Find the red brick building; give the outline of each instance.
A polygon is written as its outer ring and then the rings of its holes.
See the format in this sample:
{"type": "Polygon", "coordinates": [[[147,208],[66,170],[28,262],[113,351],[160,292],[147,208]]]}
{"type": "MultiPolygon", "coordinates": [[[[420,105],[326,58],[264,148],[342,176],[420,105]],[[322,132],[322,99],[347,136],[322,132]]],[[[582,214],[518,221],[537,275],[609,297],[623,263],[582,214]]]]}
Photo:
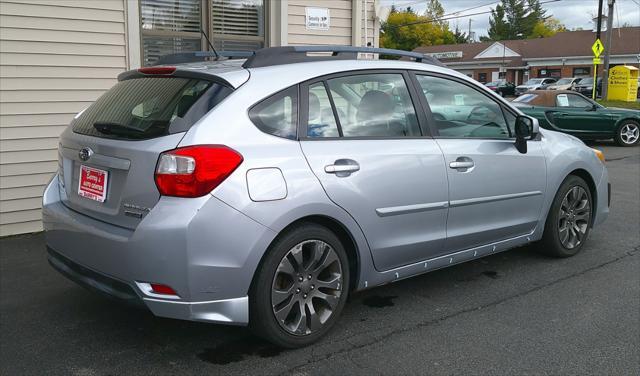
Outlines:
{"type": "MultiPolygon", "coordinates": [[[[544,77],[580,77],[593,75],[593,55],[591,48],[595,40],[595,33],[590,30],[561,32],[547,38],[512,40],[463,44],[418,47],[414,51],[434,56],[450,68],[455,69],[481,82],[488,82],[504,77],[517,85],[531,78],[544,77]]],[[[612,48],[610,62],[611,66],[624,64],[638,66],[640,62],[640,26],[612,29],[612,48]]],[[[602,43],[606,42],[606,31],[601,34],[602,43]]],[[[603,65],[598,65],[599,74],[603,65]]]]}

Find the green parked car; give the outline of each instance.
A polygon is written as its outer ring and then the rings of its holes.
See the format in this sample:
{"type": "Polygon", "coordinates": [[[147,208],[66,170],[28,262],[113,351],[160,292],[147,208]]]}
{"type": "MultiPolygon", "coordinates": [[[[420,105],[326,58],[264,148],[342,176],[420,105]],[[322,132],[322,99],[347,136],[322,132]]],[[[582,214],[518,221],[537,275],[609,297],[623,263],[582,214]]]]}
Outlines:
{"type": "Polygon", "coordinates": [[[640,137],[640,111],[620,108],[605,107],[574,91],[537,90],[528,92],[516,98],[513,102],[520,110],[526,114],[537,118],[541,127],[570,134],[585,140],[608,139],[614,139],[619,146],[632,146],[638,144],[640,137]]]}

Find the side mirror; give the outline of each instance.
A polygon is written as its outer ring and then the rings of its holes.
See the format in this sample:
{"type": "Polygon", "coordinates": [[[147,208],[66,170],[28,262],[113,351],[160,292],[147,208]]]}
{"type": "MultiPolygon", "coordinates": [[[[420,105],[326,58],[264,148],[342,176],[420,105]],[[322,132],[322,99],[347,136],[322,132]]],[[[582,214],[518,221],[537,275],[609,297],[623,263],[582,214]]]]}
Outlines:
{"type": "Polygon", "coordinates": [[[527,153],[527,140],[535,138],[539,130],[539,125],[538,120],[528,116],[520,115],[516,117],[515,128],[516,141],[515,145],[518,151],[523,154],[527,153]]]}
{"type": "Polygon", "coordinates": [[[591,106],[587,108],[587,111],[597,111],[598,106],[596,104],[592,104],[591,106]]]}

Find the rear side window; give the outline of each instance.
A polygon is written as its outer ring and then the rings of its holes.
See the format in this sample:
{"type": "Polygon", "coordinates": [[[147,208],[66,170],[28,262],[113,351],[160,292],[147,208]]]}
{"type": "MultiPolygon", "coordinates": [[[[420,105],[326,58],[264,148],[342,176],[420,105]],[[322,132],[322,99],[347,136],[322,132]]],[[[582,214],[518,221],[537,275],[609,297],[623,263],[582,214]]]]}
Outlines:
{"type": "Polygon", "coordinates": [[[291,139],[296,139],[297,111],[297,85],[284,90],[262,101],[250,109],[249,116],[253,123],[263,132],[276,136],[291,139]]]}
{"type": "Polygon", "coordinates": [[[120,81],[89,107],[72,123],[74,132],[97,137],[132,140],[148,139],[174,133],[186,131],[200,118],[232,92],[230,88],[211,81],[191,78],[167,77],[147,77],[120,81]]]}

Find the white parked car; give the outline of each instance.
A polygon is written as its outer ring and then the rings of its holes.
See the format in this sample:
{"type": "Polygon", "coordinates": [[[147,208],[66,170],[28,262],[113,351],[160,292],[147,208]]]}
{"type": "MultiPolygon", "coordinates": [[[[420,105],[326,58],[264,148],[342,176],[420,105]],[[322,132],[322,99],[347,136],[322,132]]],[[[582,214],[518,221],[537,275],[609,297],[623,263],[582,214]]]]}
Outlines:
{"type": "Polygon", "coordinates": [[[580,82],[582,78],[576,77],[572,77],[570,78],[561,78],[560,80],[553,84],[547,87],[548,90],[572,90],[576,84],[580,82]]]}

